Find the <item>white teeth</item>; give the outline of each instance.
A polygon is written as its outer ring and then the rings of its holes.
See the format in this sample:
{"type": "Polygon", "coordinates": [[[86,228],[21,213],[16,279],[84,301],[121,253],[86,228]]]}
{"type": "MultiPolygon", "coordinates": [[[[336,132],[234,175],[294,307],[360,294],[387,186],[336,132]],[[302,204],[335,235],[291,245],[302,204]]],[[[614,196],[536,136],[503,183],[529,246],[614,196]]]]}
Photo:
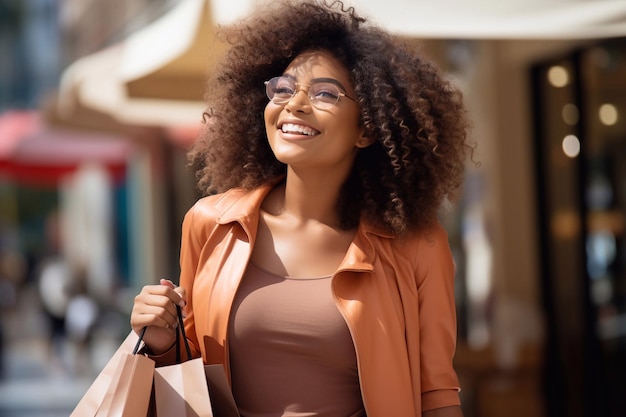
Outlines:
{"type": "Polygon", "coordinates": [[[289,123],[284,123],[281,129],[284,133],[289,133],[302,134],[306,135],[311,136],[318,134],[319,132],[312,128],[300,125],[289,123]]]}

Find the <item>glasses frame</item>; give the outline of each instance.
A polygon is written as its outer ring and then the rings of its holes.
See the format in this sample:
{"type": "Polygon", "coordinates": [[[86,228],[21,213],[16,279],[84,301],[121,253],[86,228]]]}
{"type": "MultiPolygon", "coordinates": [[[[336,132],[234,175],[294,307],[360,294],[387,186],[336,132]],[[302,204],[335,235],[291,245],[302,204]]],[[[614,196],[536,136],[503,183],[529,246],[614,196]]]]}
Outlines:
{"type": "Polygon", "coordinates": [[[266,95],[269,100],[275,104],[280,105],[286,104],[290,101],[302,90],[303,92],[306,87],[306,94],[312,106],[319,109],[326,109],[331,108],[336,105],[342,97],[346,97],[356,103],[356,99],[351,97],[341,90],[341,88],[331,82],[329,84],[337,88],[337,101],[333,103],[329,103],[321,102],[317,100],[309,94],[310,89],[313,84],[306,84],[297,82],[290,77],[278,76],[264,82],[266,89],[266,95]],[[284,78],[294,83],[295,87],[291,97],[284,99],[277,99],[276,96],[271,97],[269,87],[272,82],[284,78]]]}

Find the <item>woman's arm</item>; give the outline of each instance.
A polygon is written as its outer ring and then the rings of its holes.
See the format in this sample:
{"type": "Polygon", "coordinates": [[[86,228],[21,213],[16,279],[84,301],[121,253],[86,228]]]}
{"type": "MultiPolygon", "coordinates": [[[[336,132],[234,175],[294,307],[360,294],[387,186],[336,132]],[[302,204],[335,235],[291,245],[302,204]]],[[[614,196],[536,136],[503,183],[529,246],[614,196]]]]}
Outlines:
{"type": "Polygon", "coordinates": [[[460,406],[451,406],[435,409],[422,413],[422,417],[464,417],[460,406]]]}
{"type": "Polygon", "coordinates": [[[456,346],[456,314],[454,285],[455,273],[455,266],[445,229],[440,224],[425,232],[419,243],[419,250],[415,252],[415,275],[417,282],[419,314],[419,336],[420,373],[422,400],[422,410],[430,410],[422,413],[422,417],[462,417],[459,394],[459,381],[453,366],[453,359],[456,346]]]}

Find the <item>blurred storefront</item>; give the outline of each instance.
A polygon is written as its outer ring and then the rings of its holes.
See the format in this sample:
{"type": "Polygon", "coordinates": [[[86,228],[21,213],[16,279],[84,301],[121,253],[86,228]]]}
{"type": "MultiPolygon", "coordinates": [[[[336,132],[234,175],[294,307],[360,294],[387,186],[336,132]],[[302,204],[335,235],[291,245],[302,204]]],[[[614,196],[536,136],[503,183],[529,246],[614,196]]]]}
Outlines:
{"type": "Polygon", "coordinates": [[[154,282],[161,277],[177,277],[178,246],[182,216],[198,196],[193,185],[192,173],[186,170],[185,154],[201,125],[204,107],[202,100],[204,79],[208,63],[208,51],[215,48],[211,28],[213,24],[208,3],[203,1],[186,1],[167,5],[167,12],[103,49],[80,58],[70,64],[63,73],[57,94],[49,100],[46,113],[48,119],[54,124],[88,129],[122,131],[137,150],[137,155],[130,164],[128,184],[129,213],[128,220],[131,259],[129,273],[130,291],[135,292],[143,285],[154,282]]]}
{"type": "Polygon", "coordinates": [[[62,255],[77,269],[84,271],[90,291],[104,305],[112,305],[114,289],[123,283],[129,257],[124,243],[128,238],[126,231],[126,208],[119,196],[125,193],[127,185],[127,169],[134,153],[132,145],[124,137],[49,127],[39,111],[14,111],[0,114],[0,180],[2,212],[1,219],[3,234],[2,251],[18,251],[26,257],[33,268],[47,256],[62,255]],[[43,238],[47,220],[53,215],[58,216],[61,227],[58,243],[43,238]],[[21,236],[12,241],[10,236],[21,236]]]}
{"type": "Polygon", "coordinates": [[[540,61],[533,69],[534,117],[536,125],[535,151],[539,179],[538,183],[544,298],[547,313],[549,350],[547,372],[550,383],[553,415],[574,416],[622,416],[626,411],[626,266],[625,224],[626,218],[626,37],[595,42],[540,61]]]}
{"type": "MultiPolygon", "coordinates": [[[[475,403],[475,416],[521,416],[526,415],[612,417],[626,415],[623,392],[626,387],[624,358],[626,354],[624,315],[626,274],[624,270],[624,173],[621,149],[626,140],[624,126],[626,71],[624,64],[625,37],[596,37],[580,33],[580,38],[571,35],[541,39],[515,39],[435,41],[440,51],[460,50],[469,59],[448,61],[466,88],[466,97],[472,113],[482,166],[478,170],[468,169],[470,187],[475,172],[481,172],[483,187],[477,187],[485,227],[491,252],[489,296],[483,310],[476,311],[472,304],[480,299],[471,294],[471,275],[466,271],[460,325],[470,346],[477,341],[472,336],[473,315],[486,317],[489,341],[484,349],[460,350],[457,360],[472,381],[469,396],[475,403]]],[[[463,206],[461,216],[475,216],[463,206]]]]}

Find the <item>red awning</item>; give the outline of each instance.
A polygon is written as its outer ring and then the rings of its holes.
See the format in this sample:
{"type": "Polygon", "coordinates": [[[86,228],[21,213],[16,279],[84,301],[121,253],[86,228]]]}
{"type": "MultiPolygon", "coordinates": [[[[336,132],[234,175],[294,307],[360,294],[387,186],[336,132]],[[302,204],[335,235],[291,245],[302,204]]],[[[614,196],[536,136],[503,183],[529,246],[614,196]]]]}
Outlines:
{"type": "Polygon", "coordinates": [[[46,185],[55,185],[63,178],[85,163],[95,162],[105,165],[116,181],[122,179],[125,175],[127,160],[132,151],[132,144],[126,139],[116,136],[46,127],[37,111],[10,111],[0,115],[0,177],[9,178],[21,183],[30,183],[46,185]]]}

